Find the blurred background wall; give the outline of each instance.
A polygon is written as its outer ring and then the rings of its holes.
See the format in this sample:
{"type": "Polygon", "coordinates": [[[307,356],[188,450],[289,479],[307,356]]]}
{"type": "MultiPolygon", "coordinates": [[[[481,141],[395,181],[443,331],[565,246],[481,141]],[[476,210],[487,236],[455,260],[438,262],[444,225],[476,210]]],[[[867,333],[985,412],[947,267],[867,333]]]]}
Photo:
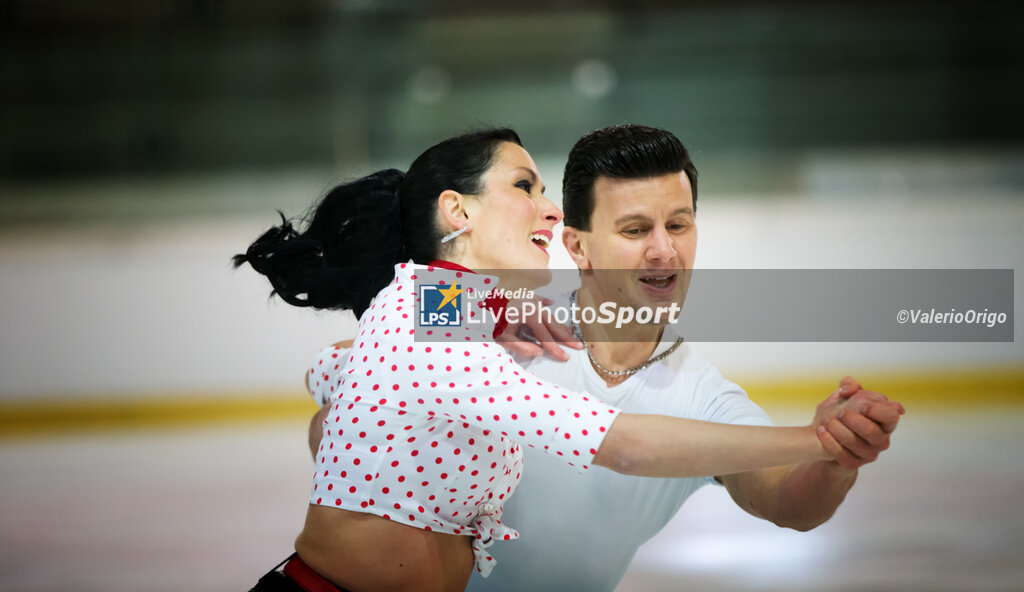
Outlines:
{"type": "MultiPolygon", "coordinates": [[[[269,285],[248,268],[233,272],[227,260],[276,220],[275,208],[296,216],[336,182],[386,166],[404,167],[429,144],[477,125],[510,125],[519,131],[557,200],[564,157],[575,140],[591,129],[626,122],[665,127],[684,140],[700,171],[700,267],[1016,268],[1024,259],[1024,84],[1024,11],[999,4],[875,2],[567,2],[480,3],[465,1],[299,0],[285,3],[202,0],[139,3],[0,0],[0,400],[31,405],[55,396],[83,401],[133,399],[206,401],[237,396],[301,400],[300,374],[317,349],[353,333],[351,314],[301,312],[268,297],[269,285]]],[[[919,376],[938,370],[1020,372],[1024,350],[1018,343],[1001,344],[707,344],[703,348],[729,377],[789,380],[880,372],[919,376]]]]}

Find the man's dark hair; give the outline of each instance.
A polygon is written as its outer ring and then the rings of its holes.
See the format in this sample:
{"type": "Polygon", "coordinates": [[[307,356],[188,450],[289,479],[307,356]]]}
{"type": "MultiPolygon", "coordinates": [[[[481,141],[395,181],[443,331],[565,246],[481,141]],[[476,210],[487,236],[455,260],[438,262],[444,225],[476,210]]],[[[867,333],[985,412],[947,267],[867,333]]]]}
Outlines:
{"type": "Polygon", "coordinates": [[[593,189],[596,179],[601,176],[617,179],[645,179],[684,171],[691,185],[694,211],[697,204],[697,172],[686,149],[675,135],[665,130],[639,125],[619,125],[604,128],[589,133],[580,139],[570,151],[564,173],[562,190],[565,225],[586,231],[590,229],[591,219],[595,207],[593,189]]]}

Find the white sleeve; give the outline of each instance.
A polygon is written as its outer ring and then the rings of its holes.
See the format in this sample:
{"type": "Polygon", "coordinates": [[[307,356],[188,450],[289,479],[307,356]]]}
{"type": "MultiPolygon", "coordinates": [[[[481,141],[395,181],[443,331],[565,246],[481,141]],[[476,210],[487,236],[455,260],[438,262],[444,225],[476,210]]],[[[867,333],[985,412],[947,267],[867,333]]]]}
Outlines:
{"type": "Polygon", "coordinates": [[[697,387],[701,397],[700,414],[696,419],[712,422],[740,425],[770,426],[774,425],[764,410],[751,400],[743,389],[734,383],[723,378],[716,368],[710,367],[701,379],[697,387]]]}
{"type": "Polygon", "coordinates": [[[313,361],[307,375],[307,386],[311,396],[318,406],[323,407],[330,399],[335,390],[339,377],[349,358],[350,350],[337,346],[330,346],[318,352],[313,361]]]}
{"type": "MultiPolygon", "coordinates": [[[[697,389],[702,395],[702,404],[699,419],[712,422],[737,425],[770,426],[774,425],[764,410],[751,400],[744,390],[734,383],[723,378],[716,368],[710,367],[708,372],[701,378],[697,389]]],[[[722,485],[709,475],[706,482],[716,485],[722,485]]]]}

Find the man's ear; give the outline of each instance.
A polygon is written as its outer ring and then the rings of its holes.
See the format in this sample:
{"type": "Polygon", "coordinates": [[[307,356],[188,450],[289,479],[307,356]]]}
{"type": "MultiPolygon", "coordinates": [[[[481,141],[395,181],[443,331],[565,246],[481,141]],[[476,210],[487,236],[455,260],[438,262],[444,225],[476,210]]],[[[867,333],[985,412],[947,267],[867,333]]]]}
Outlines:
{"type": "Polygon", "coordinates": [[[466,197],[462,194],[453,190],[445,190],[438,196],[438,206],[441,218],[442,226],[442,234],[446,234],[451,231],[463,228],[468,222],[468,214],[466,210],[466,197]]]}
{"type": "Polygon", "coordinates": [[[573,227],[565,226],[562,233],[562,241],[569,255],[580,270],[588,270],[592,268],[588,255],[587,242],[587,232],[579,230],[573,227]]]}

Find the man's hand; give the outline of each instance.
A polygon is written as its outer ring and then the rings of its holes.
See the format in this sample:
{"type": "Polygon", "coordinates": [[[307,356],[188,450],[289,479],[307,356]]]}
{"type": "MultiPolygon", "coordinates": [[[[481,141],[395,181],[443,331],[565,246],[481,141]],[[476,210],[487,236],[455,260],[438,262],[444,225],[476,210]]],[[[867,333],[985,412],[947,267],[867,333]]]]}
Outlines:
{"type": "Polygon", "coordinates": [[[323,431],[323,423],[331,409],[331,405],[323,405],[313,416],[310,423],[308,437],[308,442],[312,456],[315,462],[320,445],[323,431]]]}
{"type": "MultiPolygon", "coordinates": [[[[536,357],[546,353],[555,359],[563,362],[568,360],[568,354],[563,351],[563,346],[575,349],[583,349],[583,344],[578,341],[570,328],[558,323],[553,322],[547,323],[540,320],[539,315],[534,315],[514,325],[510,324],[502,334],[495,340],[510,352],[526,357],[536,357]]],[[[539,298],[538,310],[543,306],[549,305],[552,301],[546,298],[539,298]]]]}
{"type": "Polygon", "coordinates": [[[854,470],[877,459],[878,455],[890,446],[890,437],[905,409],[900,403],[891,401],[884,395],[871,391],[865,391],[855,379],[847,376],[840,383],[840,387],[819,405],[812,425],[817,429],[819,438],[825,450],[833,456],[837,464],[847,469],[854,470]]]}

